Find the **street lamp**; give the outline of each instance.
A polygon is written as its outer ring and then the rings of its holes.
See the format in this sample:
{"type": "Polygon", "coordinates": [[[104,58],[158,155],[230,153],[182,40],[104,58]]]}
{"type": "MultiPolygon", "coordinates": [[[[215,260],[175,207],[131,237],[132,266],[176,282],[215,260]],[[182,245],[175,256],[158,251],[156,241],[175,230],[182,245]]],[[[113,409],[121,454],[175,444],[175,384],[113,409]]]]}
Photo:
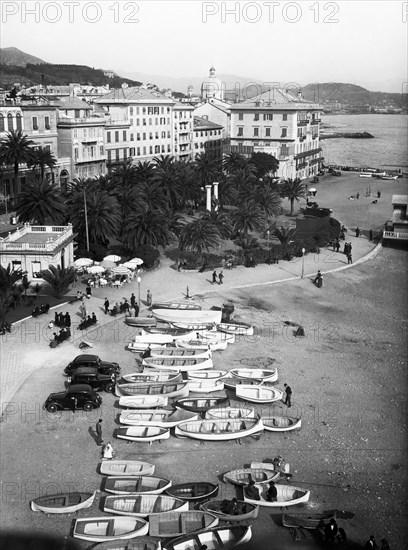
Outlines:
{"type": "Polygon", "coordinates": [[[268,253],[268,265],[270,265],[270,244],[269,239],[270,235],[270,231],[268,228],[267,233],[267,237],[268,253]]]}
{"type": "Polygon", "coordinates": [[[302,248],[302,269],[301,278],[304,278],[304,260],[305,248],[302,248]]]}
{"type": "Polygon", "coordinates": [[[89,251],[89,239],[88,220],[87,212],[86,193],[86,188],[85,184],[83,189],[84,195],[84,199],[85,219],[85,223],[86,235],[87,251],[89,251]]]}
{"type": "Polygon", "coordinates": [[[141,282],[142,280],[140,276],[137,277],[138,289],[138,304],[140,310],[141,291],[141,282]]]}

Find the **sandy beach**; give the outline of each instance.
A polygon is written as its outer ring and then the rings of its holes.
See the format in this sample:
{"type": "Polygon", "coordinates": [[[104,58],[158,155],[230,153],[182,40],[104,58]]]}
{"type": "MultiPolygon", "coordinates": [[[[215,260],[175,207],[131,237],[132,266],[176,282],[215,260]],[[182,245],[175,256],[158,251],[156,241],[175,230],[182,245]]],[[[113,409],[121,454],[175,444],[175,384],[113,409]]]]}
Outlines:
{"type": "MultiPolygon", "coordinates": [[[[155,299],[180,299],[187,283],[203,308],[230,302],[235,306],[236,319],[254,324],[256,334],[241,339],[222,352],[214,352],[214,368],[230,369],[239,366],[273,366],[278,368],[280,390],[286,382],[293,388],[293,410],[302,414],[302,429],[284,434],[264,432],[259,439],[247,438],[240,444],[233,442],[200,442],[174,438],[151,445],[125,442],[112,437],[118,423],[119,409],[114,395],[102,394],[103,407],[92,413],[49,415],[41,409],[49,392],[63,389],[62,368],[79,353],[78,338],[55,350],[50,350],[42,331],[40,337],[20,334],[16,341],[2,341],[6,364],[1,381],[6,386],[4,376],[18,378],[20,370],[23,381],[14,394],[3,402],[1,433],[2,528],[68,536],[74,517],[48,517],[30,510],[29,501],[41,494],[72,490],[92,490],[101,488],[101,477],[97,470],[101,452],[89,432],[99,417],[103,418],[104,440],[111,440],[118,457],[141,459],[154,463],[157,475],[173,479],[173,484],[195,480],[220,481],[219,498],[233,498],[235,488],[218,480],[223,473],[254,461],[267,461],[280,453],[291,466],[293,484],[311,490],[310,503],[297,510],[310,511],[338,510],[338,523],[354,543],[363,545],[371,534],[389,539],[391,550],[404,550],[408,536],[406,502],[407,478],[407,374],[406,365],[407,295],[406,251],[384,247],[371,259],[349,269],[325,274],[323,289],[316,289],[310,277],[322,264],[329,272],[331,264],[309,257],[305,279],[300,279],[300,263],[279,264],[280,276],[295,279],[270,285],[265,273],[276,266],[259,266],[254,270],[242,268],[226,272],[226,287],[213,287],[207,282],[208,274],[184,275],[170,272],[166,259],[159,270],[144,277],[143,290],[150,288],[155,299]],[[304,338],[295,338],[285,321],[299,323],[306,329],[304,338]]],[[[391,194],[407,194],[406,181],[368,181],[355,175],[345,174],[339,178],[324,176],[316,186],[318,205],[333,208],[333,217],[346,224],[350,232],[358,225],[367,236],[369,229],[378,230],[392,215],[391,194]],[[374,197],[365,197],[368,185],[373,195],[381,190],[381,200],[373,204],[374,197]],[[360,200],[350,200],[358,191],[360,200]]],[[[132,335],[122,318],[111,320],[107,318],[93,335],[94,351],[104,359],[118,361],[124,374],[134,371],[139,357],[125,349],[132,335]]],[[[286,548],[319,548],[310,536],[296,543],[289,531],[281,526],[282,510],[261,509],[258,519],[253,524],[253,538],[243,549],[286,548]]],[[[352,240],[361,256],[369,254],[373,247],[365,237],[352,240]]],[[[100,317],[104,291],[98,290],[90,301],[100,317]]],[[[98,497],[91,509],[80,511],[79,517],[101,515],[98,497]]],[[[136,292],[137,283],[132,283],[125,293],[136,292]]],[[[269,271],[271,284],[278,271],[269,271]]],[[[239,403],[230,391],[231,404],[239,403]]],[[[338,255],[336,266],[344,260],[338,255]]]]}

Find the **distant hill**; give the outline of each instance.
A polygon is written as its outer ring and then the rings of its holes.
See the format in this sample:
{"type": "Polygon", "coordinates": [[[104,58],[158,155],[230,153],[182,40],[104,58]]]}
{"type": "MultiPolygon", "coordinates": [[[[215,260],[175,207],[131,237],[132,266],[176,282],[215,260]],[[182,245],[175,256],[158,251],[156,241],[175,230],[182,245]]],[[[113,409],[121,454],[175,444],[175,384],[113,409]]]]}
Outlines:
{"type": "Polygon", "coordinates": [[[24,52],[14,47],[10,47],[6,48],[0,48],[0,65],[9,65],[25,67],[28,63],[33,64],[42,64],[46,63],[46,62],[34,56],[24,52]]]}

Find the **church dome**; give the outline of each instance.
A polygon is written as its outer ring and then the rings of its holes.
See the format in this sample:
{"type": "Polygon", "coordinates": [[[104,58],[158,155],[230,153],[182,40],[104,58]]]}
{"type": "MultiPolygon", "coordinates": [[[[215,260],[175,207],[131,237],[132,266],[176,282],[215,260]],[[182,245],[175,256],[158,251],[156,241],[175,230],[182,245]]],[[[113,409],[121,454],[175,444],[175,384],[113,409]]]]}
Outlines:
{"type": "Polygon", "coordinates": [[[209,71],[209,77],[202,83],[201,88],[201,94],[203,99],[217,98],[222,100],[224,95],[224,86],[221,80],[216,77],[216,71],[213,65],[209,71]]]}

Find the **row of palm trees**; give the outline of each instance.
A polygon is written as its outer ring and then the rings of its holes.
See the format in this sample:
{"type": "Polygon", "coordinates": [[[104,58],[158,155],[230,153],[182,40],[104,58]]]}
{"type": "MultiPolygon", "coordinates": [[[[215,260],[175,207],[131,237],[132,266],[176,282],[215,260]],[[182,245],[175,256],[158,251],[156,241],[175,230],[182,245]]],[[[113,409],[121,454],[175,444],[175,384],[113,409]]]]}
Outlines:
{"type": "Polygon", "coordinates": [[[289,198],[292,216],[295,202],[304,196],[307,188],[299,179],[287,180],[278,185],[271,176],[278,166],[278,161],[269,155],[255,153],[250,160],[235,152],[227,155],[222,162],[213,159],[204,153],[189,162],[180,161],[171,156],[155,157],[152,162],[125,162],[108,174],[95,179],[75,179],[69,184],[67,193],[63,194],[60,188],[45,178],[45,170],[54,168],[56,160],[48,150],[33,147],[33,142],[20,132],[10,132],[0,143],[0,164],[13,167],[16,187],[20,166],[24,163],[32,169],[33,177],[24,187],[17,198],[16,211],[19,221],[37,224],[64,224],[71,221],[82,248],[87,239],[86,228],[91,249],[119,242],[130,253],[143,245],[166,247],[177,239],[180,250],[201,255],[233,236],[240,238],[241,247],[250,246],[252,233],[261,233],[271,229],[280,238],[273,223],[282,210],[282,198],[289,198]],[[206,212],[189,222],[179,214],[189,204],[197,205],[203,202],[205,185],[219,181],[219,200],[216,211],[206,212]]]}

